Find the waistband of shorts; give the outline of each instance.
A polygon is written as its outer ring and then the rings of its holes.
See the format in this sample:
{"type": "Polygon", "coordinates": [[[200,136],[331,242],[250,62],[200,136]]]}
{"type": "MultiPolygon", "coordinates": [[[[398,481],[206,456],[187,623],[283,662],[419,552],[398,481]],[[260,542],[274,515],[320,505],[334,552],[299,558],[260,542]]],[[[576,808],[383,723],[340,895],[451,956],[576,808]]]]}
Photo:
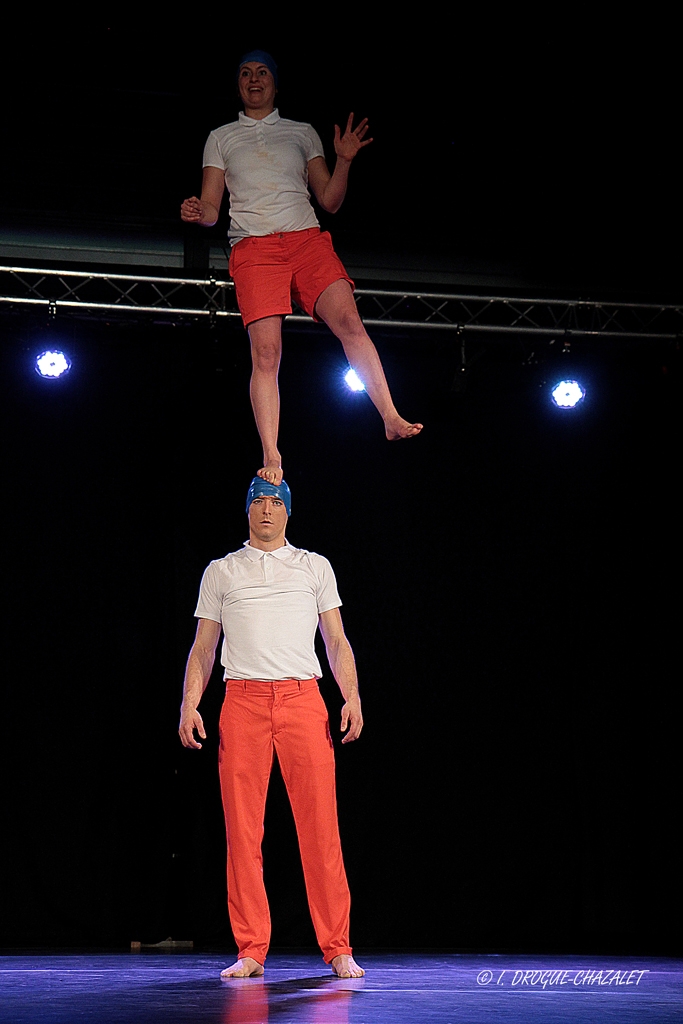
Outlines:
{"type": "Polygon", "coordinates": [[[262,680],[245,680],[225,679],[227,692],[238,692],[242,691],[250,694],[262,696],[271,696],[275,694],[288,694],[318,688],[318,679],[314,677],[305,680],[291,679],[285,679],[272,681],[262,680]]]}
{"type": "Polygon", "coordinates": [[[319,225],[310,228],[287,232],[274,232],[262,235],[248,235],[231,244],[231,250],[235,250],[239,246],[246,242],[253,242],[266,241],[280,239],[284,241],[300,239],[306,236],[323,234],[319,225]]]}

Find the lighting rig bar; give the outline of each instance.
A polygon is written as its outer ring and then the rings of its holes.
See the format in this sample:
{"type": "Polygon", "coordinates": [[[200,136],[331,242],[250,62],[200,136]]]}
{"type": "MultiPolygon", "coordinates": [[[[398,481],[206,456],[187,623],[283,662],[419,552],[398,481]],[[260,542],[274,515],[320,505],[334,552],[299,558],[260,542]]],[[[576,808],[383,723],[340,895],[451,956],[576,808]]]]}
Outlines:
{"type": "MultiPolygon", "coordinates": [[[[354,293],[358,309],[365,325],[405,329],[414,328],[500,334],[556,336],[596,336],[627,338],[674,339],[683,336],[683,305],[510,297],[358,288],[354,293]]],[[[98,273],[69,270],[0,266],[0,303],[11,307],[44,306],[52,313],[62,312],[78,316],[110,316],[181,318],[239,318],[233,283],[228,280],[98,273]]],[[[307,316],[295,312],[288,320],[310,322],[307,316]]]]}

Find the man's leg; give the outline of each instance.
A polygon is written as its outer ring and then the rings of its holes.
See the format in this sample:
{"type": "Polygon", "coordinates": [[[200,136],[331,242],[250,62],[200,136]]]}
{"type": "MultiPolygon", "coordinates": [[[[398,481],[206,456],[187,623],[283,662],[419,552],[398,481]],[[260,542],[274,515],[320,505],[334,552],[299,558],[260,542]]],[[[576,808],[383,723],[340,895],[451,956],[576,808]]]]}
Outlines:
{"type": "Polygon", "coordinates": [[[416,436],[422,429],[422,423],[409,423],[398,414],[393,402],[377,350],[366,332],[357,310],[350,284],[345,280],[338,280],[328,286],[318,298],[315,309],[316,315],[324,321],[341,342],[350,365],[355,369],[363,382],[367,392],[383,419],[387,438],[391,440],[416,436]]]}
{"type": "Polygon", "coordinates": [[[267,690],[262,694],[250,692],[264,685],[229,681],[220,720],[219,769],[228,847],[228,906],[232,930],[239,950],[237,962],[222,972],[222,977],[242,977],[261,974],[270,939],[270,914],[263,881],[261,848],[266,797],[273,756],[271,712],[272,697],[267,690]]]}
{"type": "Polygon", "coordinates": [[[341,977],[360,977],[364,972],[353,960],[349,939],[350,896],[343,862],[337,817],[334,756],[326,709],[315,680],[307,680],[297,686],[289,684],[287,693],[274,707],[274,742],[295,819],[311,916],[325,962],[341,977]]]}
{"type": "Polygon", "coordinates": [[[252,357],[252,373],[250,387],[250,395],[256,423],[263,449],[263,468],[257,471],[258,476],[275,485],[280,485],[283,476],[280,453],[277,446],[279,423],[280,402],[278,384],[278,375],[282,349],[281,332],[282,316],[269,316],[249,324],[248,328],[252,357]]]}

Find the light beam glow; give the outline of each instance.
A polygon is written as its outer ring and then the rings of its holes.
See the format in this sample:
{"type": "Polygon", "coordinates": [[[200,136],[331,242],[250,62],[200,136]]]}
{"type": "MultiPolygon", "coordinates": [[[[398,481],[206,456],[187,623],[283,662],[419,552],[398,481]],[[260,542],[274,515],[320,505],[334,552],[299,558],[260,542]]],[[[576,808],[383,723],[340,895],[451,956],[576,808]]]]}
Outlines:
{"type": "Polygon", "coordinates": [[[365,391],[365,386],[353,368],[350,368],[347,372],[344,379],[350,390],[357,392],[365,391]]]}
{"type": "Polygon", "coordinates": [[[41,353],[36,359],[35,368],[37,373],[43,377],[53,379],[58,378],[69,371],[71,366],[71,362],[68,357],[62,351],[53,351],[49,350],[41,353]]]}
{"type": "Polygon", "coordinates": [[[558,407],[565,409],[575,408],[578,403],[582,401],[586,393],[584,388],[575,380],[563,380],[556,384],[551,392],[553,400],[558,407]]]}

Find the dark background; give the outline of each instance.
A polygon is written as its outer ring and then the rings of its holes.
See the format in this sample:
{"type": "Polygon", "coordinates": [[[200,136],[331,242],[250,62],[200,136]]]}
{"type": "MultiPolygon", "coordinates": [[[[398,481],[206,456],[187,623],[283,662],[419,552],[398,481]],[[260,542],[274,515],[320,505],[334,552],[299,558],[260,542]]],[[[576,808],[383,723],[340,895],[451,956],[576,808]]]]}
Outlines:
{"type": "MultiPolygon", "coordinates": [[[[281,443],[294,500],[289,540],[328,555],[338,575],[345,625],[357,657],[366,719],[363,738],[338,756],[340,819],[352,894],[355,945],[671,953],[678,945],[678,734],[674,679],[678,581],[680,353],[677,343],[577,341],[570,348],[491,336],[469,349],[476,359],[462,389],[456,340],[448,334],[374,332],[400,412],[426,424],[419,440],[388,445],[369,399],[345,391],[341,348],[322,328],[286,328],[281,443]],[[547,385],[570,373],[582,376],[588,397],[573,414],[553,409],[547,385]]],[[[176,733],[184,664],[194,631],[193,610],[203,567],[245,540],[244,494],[261,455],[248,401],[249,355],[239,328],[72,320],[6,312],[0,318],[4,431],[6,630],[3,945],[153,942],[167,937],[228,946],[223,827],[217,782],[215,726],[222,695],[218,669],[201,706],[211,734],[201,754],[182,751],[176,733]],[[74,365],[64,382],[43,382],[31,369],[34,354],[59,339],[74,365]]],[[[371,117],[375,141],[355,167],[349,198],[333,226],[342,243],[371,255],[380,250],[413,267],[423,253],[512,273],[540,289],[593,296],[680,299],[671,115],[673,71],[663,45],[667,26],[641,25],[628,34],[579,19],[572,27],[462,24],[453,39],[431,26],[402,28],[394,37],[344,24],[335,40],[297,39],[273,24],[258,38],[227,18],[162,28],[119,18],[36,39],[5,128],[10,144],[1,210],[5,224],[123,225],[129,230],[178,232],[177,203],[198,188],[201,150],[208,129],[235,117],[230,74],[235,57],[254,44],[272,49],[282,66],[282,114],[315,123],[326,142],[349,108],[371,117]]],[[[264,863],[277,945],[313,945],[292,823],[276,774],[267,819],[264,863]]],[[[341,701],[328,673],[321,685],[335,722],[341,701]]]]}

